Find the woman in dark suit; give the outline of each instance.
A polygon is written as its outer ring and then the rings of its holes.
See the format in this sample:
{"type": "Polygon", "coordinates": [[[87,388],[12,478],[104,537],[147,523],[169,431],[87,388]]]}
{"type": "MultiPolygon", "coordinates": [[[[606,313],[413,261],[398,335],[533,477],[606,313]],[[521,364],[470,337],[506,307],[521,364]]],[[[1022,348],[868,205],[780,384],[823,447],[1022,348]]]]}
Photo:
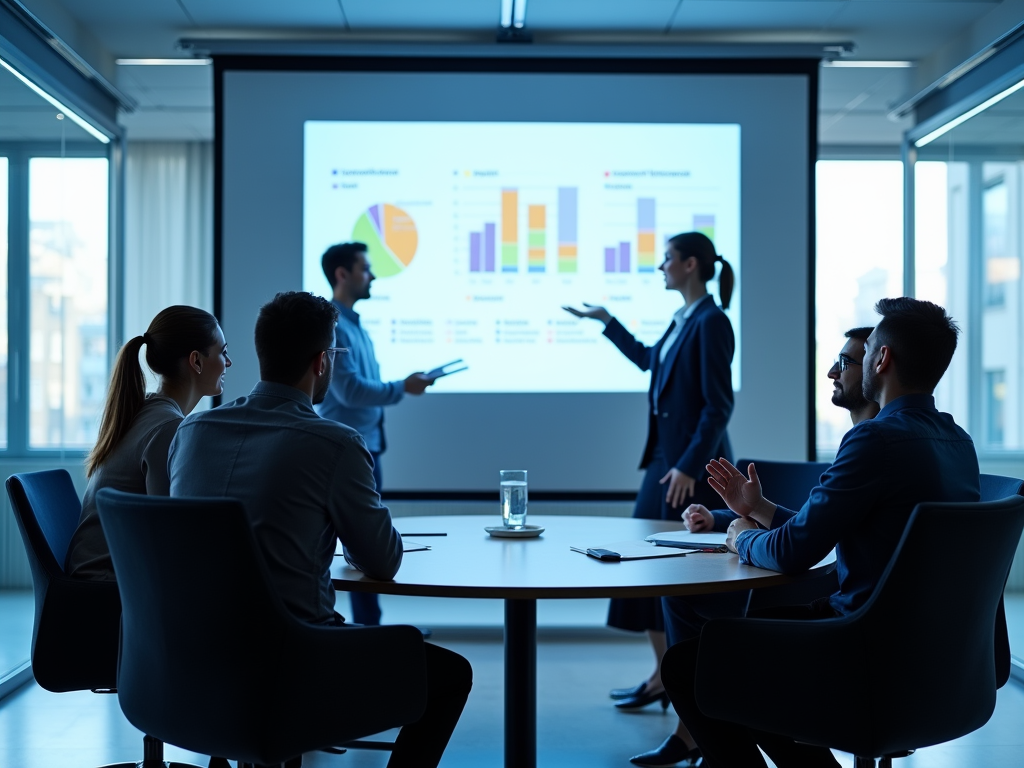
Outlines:
{"type": "MultiPolygon", "coordinates": [[[[730,321],[705,288],[720,263],[719,292],[723,308],[728,308],[736,279],[730,265],[717,254],[712,241],[700,232],[689,232],[670,238],[662,265],[666,290],[680,291],[684,302],[663,337],[649,348],[634,338],[604,307],[583,304],[587,309],[564,308],[577,317],[597,319],[605,324],[604,334],[641,370],[651,370],[647,439],[640,466],[645,473],[632,516],[651,519],[678,519],[691,502],[712,508],[719,506],[717,495],[704,480],[706,464],[713,458],[733,456],[726,429],[734,404],[731,370],[735,341],[730,321]]],[[[649,678],[634,688],[611,691],[620,709],[638,708],[657,701],[667,708],[668,701],[660,678],[660,662],[666,647],[661,601],[656,598],[612,599],[607,624],[620,629],[648,632],[656,659],[656,668],[649,678]]]]}

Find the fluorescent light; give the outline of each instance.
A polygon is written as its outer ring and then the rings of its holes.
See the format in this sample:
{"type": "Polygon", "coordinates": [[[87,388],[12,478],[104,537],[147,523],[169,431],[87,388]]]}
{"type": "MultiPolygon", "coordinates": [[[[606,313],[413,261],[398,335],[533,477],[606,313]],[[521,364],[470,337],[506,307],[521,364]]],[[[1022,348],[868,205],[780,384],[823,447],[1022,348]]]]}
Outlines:
{"type": "Polygon", "coordinates": [[[914,142],[916,147],[923,147],[938,138],[1016,92],[1024,88],[1024,79],[1018,82],[975,107],[914,142]]]}
{"type": "Polygon", "coordinates": [[[204,66],[212,63],[212,59],[208,58],[122,58],[115,60],[115,64],[123,66],[204,66]]]}
{"type": "Polygon", "coordinates": [[[512,26],[513,8],[514,0],[501,0],[500,23],[501,27],[508,28],[512,26]]]}
{"type": "Polygon", "coordinates": [[[92,136],[104,144],[109,143],[110,139],[81,117],[39,87],[16,70],[4,60],[0,58],[0,65],[37,94],[92,136]]]}
{"type": "Polygon", "coordinates": [[[526,8],[527,0],[515,0],[514,4],[513,25],[517,28],[523,28],[525,24],[526,8]]]}
{"type": "Polygon", "coordinates": [[[915,67],[916,63],[912,61],[898,60],[889,61],[885,60],[833,60],[823,62],[823,66],[831,67],[854,68],[908,68],[915,67]]]}

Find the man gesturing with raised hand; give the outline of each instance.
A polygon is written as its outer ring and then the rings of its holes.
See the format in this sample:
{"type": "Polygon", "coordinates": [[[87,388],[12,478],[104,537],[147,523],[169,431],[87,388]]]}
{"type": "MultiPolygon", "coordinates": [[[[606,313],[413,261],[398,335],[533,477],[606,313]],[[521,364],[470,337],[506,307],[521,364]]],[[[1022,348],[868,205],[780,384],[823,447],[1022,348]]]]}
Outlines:
{"type": "MultiPolygon", "coordinates": [[[[788,608],[786,618],[821,619],[852,614],[867,602],[887,566],[916,504],[933,501],[975,502],[981,497],[978,462],[972,439],[948,415],[937,411],[931,394],[948,366],[956,346],[958,329],[940,306],[908,298],[884,299],[875,306],[882,318],[865,342],[862,378],[863,396],[881,406],[877,417],[860,422],[844,436],[835,460],[799,511],[788,510],[765,499],[754,466],[748,467],[749,479],[725,459],[708,464],[709,482],[739,517],[730,524],[727,546],[739,554],[741,562],[786,573],[800,573],[812,567],[835,548],[839,591],[802,609],[788,608]]],[[[758,732],[730,722],[706,717],[695,704],[694,687],[699,637],[673,646],[664,657],[662,677],[674,707],[702,752],[706,768],[765,766],[759,745],[779,768],[835,768],[838,764],[829,750],[798,743],[783,735],[758,732]]]]}

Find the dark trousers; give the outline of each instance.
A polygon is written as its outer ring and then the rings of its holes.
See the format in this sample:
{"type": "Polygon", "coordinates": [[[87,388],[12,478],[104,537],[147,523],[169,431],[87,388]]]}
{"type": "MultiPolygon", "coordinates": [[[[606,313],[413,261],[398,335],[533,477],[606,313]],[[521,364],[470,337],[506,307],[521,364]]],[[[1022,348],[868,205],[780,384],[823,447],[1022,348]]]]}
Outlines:
{"type": "MultiPolygon", "coordinates": [[[[695,681],[700,639],[696,637],[682,641],[669,649],[663,659],[662,678],[676,712],[693,737],[702,752],[704,768],[766,768],[766,763],[758,748],[759,744],[779,768],[837,768],[839,764],[829,749],[798,743],[786,736],[764,732],[731,722],[707,717],[696,704],[695,681]]],[[[802,620],[833,618],[836,614],[825,599],[806,606],[792,606],[768,609],[756,614],[763,618],[780,618],[802,620]]],[[[750,658],[750,649],[737,648],[737,660],[750,658]]],[[[760,693],[770,707],[772,691],[760,693]]],[[[736,691],[737,696],[759,695],[749,691],[736,691]]]]}
{"type": "MultiPolygon", "coordinates": [[[[382,613],[379,602],[379,597],[376,593],[349,592],[350,601],[352,608],[352,622],[361,625],[371,626],[380,625],[382,613]]],[[[381,493],[382,479],[380,453],[371,453],[374,462],[373,473],[377,491],[381,493]]]]}
{"type": "Polygon", "coordinates": [[[406,725],[401,729],[388,764],[388,768],[434,768],[439,763],[463,710],[472,685],[472,668],[464,657],[449,650],[427,643],[424,647],[426,655],[427,691],[427,706],[424,714],[417,722],[406,725]]]}

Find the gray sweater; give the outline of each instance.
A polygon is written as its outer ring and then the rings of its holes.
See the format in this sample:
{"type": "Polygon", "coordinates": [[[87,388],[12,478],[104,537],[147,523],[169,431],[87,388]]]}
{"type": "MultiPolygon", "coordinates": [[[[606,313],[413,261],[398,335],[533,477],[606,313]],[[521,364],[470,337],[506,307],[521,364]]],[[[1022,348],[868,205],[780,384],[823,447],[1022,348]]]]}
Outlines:
{"type": "Polygon", "coordinates": [[[91,477],[84,496],[80,521],[71,541],[65,565],[66,572],[74,577],[90,580],[115,580],[113,566],[97,513],[95,497],[99,489],[108,487],[131,493],[168,496],[170,485],[167,465],[168,449],[176,431],[184,416],[176,402],[168,398],[151,394],[123,438],[91,477]]]}

